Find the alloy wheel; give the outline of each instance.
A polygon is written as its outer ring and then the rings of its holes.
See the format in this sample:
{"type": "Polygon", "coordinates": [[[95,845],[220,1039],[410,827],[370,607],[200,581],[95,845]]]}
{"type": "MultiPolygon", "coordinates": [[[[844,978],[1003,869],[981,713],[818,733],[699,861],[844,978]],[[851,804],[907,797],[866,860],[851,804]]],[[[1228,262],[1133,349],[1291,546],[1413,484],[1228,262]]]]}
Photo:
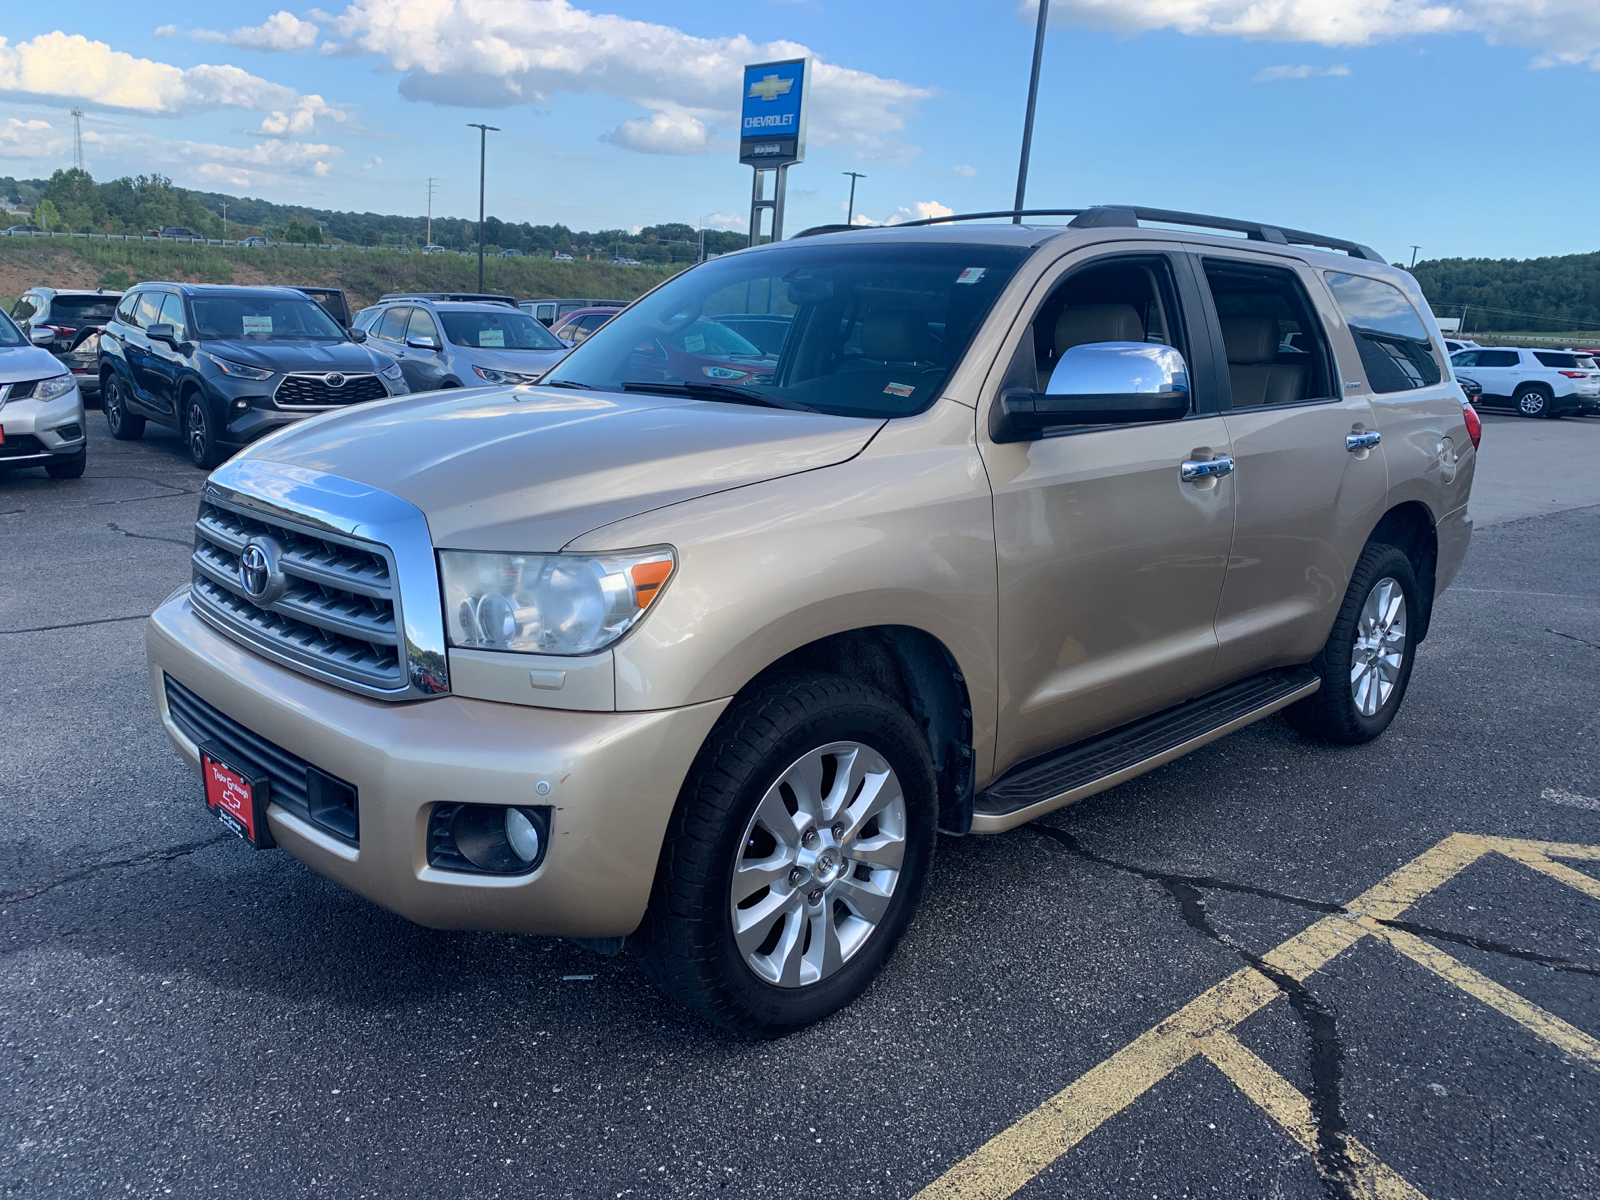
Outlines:
{"type": "Polygon", "coordinates": [[[109,379],[102,385],[102,407],[109,428],[114,432],[121,423],[122,416],[120,396],[118,386],[114,379],[109,379]]]}
{"type": "Polygon", "coordinates": [[[1399,582],[1386,575],[1375,583],[1364,602],[1357,625],[1350,666],[1350,684],[1355,707],[1363,716],[1372,717],[1386,704],[1394,692],[1405,657],[1407,633],[1405,594],[1399,582]]]}
{"type": "Polygon", "coordinates": [[[1526,416],[1538,416],[1544,411],[1547,401],[1542,393],[1535,391],[1530,391],[1523,394],[1518,401],[1519,410],[1526,416]]]}
{"type": "Polygon", "coordinates": [[[858,742],[837,742],[809,751],[785,770],[766,792],[747,825],[732,872],[729,904],[735,943],[744,962],[763,981],[784,988],[806,987],[831,976],[865,945],[886,914],[902,870],[907,847],[907,812],[903,789],[894,770],[880,753],[858,742]]]}
{"type": "Polygon", "coordinates": [[[191,456],[197,462],[204,461],[208,448],[208,439],[205,414],[199,402],[192,400],[188,412],[188,440],[191,456]]]}

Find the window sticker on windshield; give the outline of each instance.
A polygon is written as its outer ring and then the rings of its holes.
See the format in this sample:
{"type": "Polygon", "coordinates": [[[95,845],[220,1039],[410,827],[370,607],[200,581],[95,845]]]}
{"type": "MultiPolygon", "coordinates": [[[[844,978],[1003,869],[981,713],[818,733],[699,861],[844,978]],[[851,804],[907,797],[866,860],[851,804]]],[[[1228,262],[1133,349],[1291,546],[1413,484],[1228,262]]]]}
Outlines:
{"type": "Polygon", "coordinates": [[[979,282],[986,272],[986,268],[980,267],[968,267],[961,271],[956,281],[959,284],[975,284],[979,282]]]}
{"type": "Polygon", "coordinates": [[[244,314],[242,318],[242,331],[244,335],[259,334],[271,334],[273,330],[273,322],[270,315],[258,315],[244,314]]]}
{"type": "Polygon", "coordinates": [[[684,348],[686,352],[696,353],[704,351],[705,345],[705,338],[702,334],[685,335],[684,342],[684,348]]]}
{"type": "Polygon", "coordinates": [[[891,382],[884,389],[885,393],[903,397],[907,397],[913,394],[916,386],[897,382],[891,382]]]}
{"type": "Polygon", "coordinates": [[[479,333],[479,346],[487,348],[504,348],[505,340],[504,329],[481,329],[479,333]]]}

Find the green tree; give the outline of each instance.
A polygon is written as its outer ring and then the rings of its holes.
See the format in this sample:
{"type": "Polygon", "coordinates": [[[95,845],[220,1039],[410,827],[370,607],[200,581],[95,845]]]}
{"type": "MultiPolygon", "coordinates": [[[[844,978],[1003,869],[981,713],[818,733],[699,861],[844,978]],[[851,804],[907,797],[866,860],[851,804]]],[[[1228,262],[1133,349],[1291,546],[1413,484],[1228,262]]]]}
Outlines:
{"type": "Polygon", "coordinates": [[[107,224],[108,210],[100,188],[86,171],[73,168],[54,172],[44,187],[44,197],[59,211],[64,227],[79,232],[101,231],[107,224]]]}
{"type": "Polygon", "coordinates": [[[284,242],[319,244],[324,240],[320,227],[315,220],[297,216],[290,218],[284,234],[284,242]]]}
{"type": "Polygon", "coordinates": [[[52,201],[47,198],[41,200],[33,211],[33,222],[41,228],[51,233],[61,229],[64,224],[60,213],[52,201]]]}

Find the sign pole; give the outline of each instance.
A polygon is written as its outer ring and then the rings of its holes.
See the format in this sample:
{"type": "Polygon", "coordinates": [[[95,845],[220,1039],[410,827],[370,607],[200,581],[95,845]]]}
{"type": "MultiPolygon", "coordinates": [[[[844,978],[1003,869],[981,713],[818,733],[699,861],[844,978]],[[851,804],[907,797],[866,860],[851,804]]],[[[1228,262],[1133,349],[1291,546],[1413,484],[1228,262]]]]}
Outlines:
{"type": "MultiPolygon", "coordinates": [[[[1048,16],[1049,0],[1039,0],[1039,6],[1031,73],[1020,158],[1014,209],[1019,212],[1024,209],[1024,204],[1037,96],[1041,70],[1042,54],[1048,16]]],[[[1020,224],[1021,216],[1013,216],[1013,224],[1020,224]]]]}
{"type": "Polygon", "coordinates": [[[741,105],[740,162],[753,168],[752,194],[748,245],[760,245],[763,210],[772,210],[771,241],[782,241],[786,198],[787,168],[804,160],[810,65],[809,57],[750,65],[745,66],[741,105]],[[773,176],[773,196],[766,197],[765,176],[769,171],[773,176]]]}

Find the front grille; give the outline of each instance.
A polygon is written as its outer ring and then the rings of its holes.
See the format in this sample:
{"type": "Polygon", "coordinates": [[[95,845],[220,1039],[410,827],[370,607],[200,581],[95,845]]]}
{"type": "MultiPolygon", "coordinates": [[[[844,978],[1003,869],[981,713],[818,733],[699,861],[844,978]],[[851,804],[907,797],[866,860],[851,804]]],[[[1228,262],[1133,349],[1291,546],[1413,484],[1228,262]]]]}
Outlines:
{"type": "Polygon", "coordinates": [[[281,381],[274,395],[275,403],[280,407],[292,408],[307,407],[337,407],[386,397],[390,393],[376,374],[344,375],[344,382],[337,387],[327,384],[325,375],[290,374],[281,381]]]}
{"type": "Polygon", "coordinates": [[[269,801],[351,844],[359,844],[357,789],[240,725],[168,675],[162,675],[169,713],[178,727],[194,744],[212,746],[224,761],[270,780],[269,801]]]}
{"type": "Polygon", "coordinates": [[[0,447],[0,459],[34,456],[50,452],[34,435],[7,435],[0,447]]]}
{"type": "Polygon", "coordinates": [[[378,691],[399,691],[407,685],[397,614],[395,578],[386,548],[370,542],[307,530],[286,520],[233,510],[209,500],[202,502],[195,528],[192,599],[199,613],[230,635],[292,665],[378,691]],[[287,586],[269,605],[258,604],[245,592],[239,559],[250,539],[269,537],[279,548],[278,564],[287,586]]]}

